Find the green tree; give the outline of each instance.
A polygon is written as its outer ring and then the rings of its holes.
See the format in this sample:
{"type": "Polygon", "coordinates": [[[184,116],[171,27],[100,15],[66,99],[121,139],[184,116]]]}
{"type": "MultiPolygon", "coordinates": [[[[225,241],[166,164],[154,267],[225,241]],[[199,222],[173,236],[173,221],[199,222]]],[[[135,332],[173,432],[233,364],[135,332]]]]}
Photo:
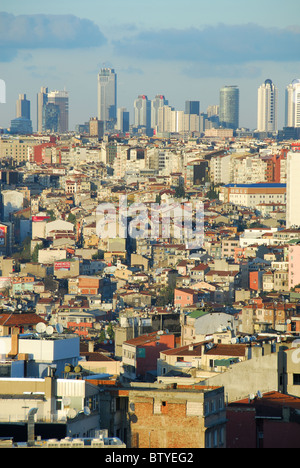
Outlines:
{"type": "Polygon", "coordinates": [[[67,219],[67,221],[74,224],[75,226],[76,224],[76,220],[77,220],[75,215],[72,213],[70,213],[67,219]]]}
{"type": "Polygon", "coordinates": [[[32,262],[38,262],[38,257],[39,249],[40,251],[43,247],[42,245],[38,244],[37,244],[34,249],[32,253],[32,254],[31,258],[32,262]]]}
{"type": "Polygon", "coordinates": [[[185,190],[183,185],[180,185],[175,188],[175,198],[184,198],[185,196],[185,190]]]}

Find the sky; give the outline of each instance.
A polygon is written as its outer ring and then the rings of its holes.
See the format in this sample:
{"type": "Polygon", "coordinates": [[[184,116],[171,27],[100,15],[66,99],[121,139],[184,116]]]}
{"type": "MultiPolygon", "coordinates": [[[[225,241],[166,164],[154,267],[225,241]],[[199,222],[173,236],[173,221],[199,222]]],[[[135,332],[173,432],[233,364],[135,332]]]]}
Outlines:
{"type": "Polygon", "coordinates": [[[132,115],[134,101],[139,94],[146,94],[150,100],[162,93],[176,110],[184,110],[185,100],[200,100],[201,112],[205,112],[209,105],[219,104],[219,89],[226,85],[238,85],[240,90],[240,126],[252,130],[256,128],[257,100],[257,89],[267,79],[271,79],[278,88],[279,98],[278,111],[280,129],[284,124],[285,87],[295,79],[300,77],[300,2],[296,0],[251,0],[215,0],[211,2],[200,0],[126,0],[54,0],[50,1],[40,0],[0,0],[0,81],[0,85],[5,86],[5,102],[1,102],[1,87],[0,92],[0,127],[9,127],[11,119],[16,118],[16,102],[19,94],[25,94],[31,102],[31,118],[36,131],[36,97],[41,87],[48,87],[49,91],[66,89],[69,93],[70,130],[97,115],[97,74],[102,67],[110,67],[116,70],[118,82],[118,107],[126,107],[132,115]]]}

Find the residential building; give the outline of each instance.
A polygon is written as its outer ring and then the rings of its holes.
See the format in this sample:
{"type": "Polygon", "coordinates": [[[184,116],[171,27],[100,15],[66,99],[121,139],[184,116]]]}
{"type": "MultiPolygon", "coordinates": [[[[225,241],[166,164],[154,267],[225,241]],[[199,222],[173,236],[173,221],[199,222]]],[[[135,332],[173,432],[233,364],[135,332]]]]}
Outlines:
{"type": "Polygon", "coordinates": [[[300,221],[299,196],[299,183],[297,175],[298,175],[300,167],[300,152],[296,151],[289,151],[287,155],[287,177],[286,190],[287,196],[286,205],[287,203],[286,212],[286,227],[289,228],[297,226],[300,226],[300,221]]]}
{"type": "Polygon", "coordinates": [[[257,120],[257,130],[260,132],[273,133],[278,130],[278,118],[277,114],[278,108],[278,91],[272,80],[268,79],[258,88],[258,97],[257,120]]]}
{"type": "Polygon", "coordinates": [[[2,437],[9,438],[13,437],[17,441],[28,442],[32,446],[37,438],[46,439],[63,439],[67,437],[94,437],[100,429],[99,389],[93,384],[81,379],[64,378],[60,379],[52,376],[49,368],[50,375],[43,378],[9,378],[1,377],[0,382],[0,393],[1,431],[2,437]],[[34,410],[34,422],[29,418],[34,410]]]}
{"type": "Polygon", "coordinates": [[[175,288],[174,293],[174,303],[175,307],[178,307],[183,308],[197,303],[198,301],[198,295],[196,291],[190,288],[183,288],[179,289],[175,288]]]}
{"type": "Polygon", "coordinates": [[[291,127],[296,128],[300,127],[300,79],[295,79],[286,89],[286,104],[285,127],[291,127]]]}
{"type": "Polygon", "coordinates": [[[104,131],[104,122],[96,118],[91,118],[89,122],[89,135],[92,136],[96,137],[99,141],[102,137],[103,139],[104,131]]]}
{"type": "Polygon", "coordinates": [[[300,406],[300,398],[294,396],[277,392],[278,391],[263,392],[259,391],[254,394],[250,394],[248,398],[232,402],[226,407],[227,424],[226,425],[226,448],[259,448],[270,449],[291,448],[299,448],[300,426],[299,412],[300,406]]]}
{"type": "Polygon", "coordinates": [[[268,184],[262,183],[260,184],[229,184],[220,188],[220,200],[226,203],[231,203],[245,207],[254,208],[262,202],[269,203],[286,203],[286,198],[287,188],[286,184],[268,184]]]}
{"type": "Polygon", "coordinates": [[[213,312],[206,310],[199,309],[194,311],[181,314],[181,345],[186,346],[205,341],[207,336],[211,336],[219,330],[231,330],[230,339],[236,334],[237,326],[237,322],[234,316],[223,312],[213,312]]]}
{"type": "Polygon", "coordinates": [[[289,246],[288,265],[288,284],[289,290],[290,290],[300,285],[300,245],[296,244],[294,244],[289,246]]]}
{"type": "Polygon", "coordinates": [[[110,433],[123,439],[127,448],[168,449],[215,448],[225,448],[226,432],[224,394],[222,387],[208,387],[197,384],[193,385],[187,383],[177,384],[149,384],[136,382],[130,388],[105,385],[101,385],[101,420],[105,426],[110,428],[110,433]]]}
{"type": "Polygon", "coordinates": [[[157,366],[157,360],[159,357],[161,351],[175,347],[175,335],[167,333],[163,331],[159,331],[157,332],[149,333],[123,342],[122,349],[122,357],[123,371],[122,378],[126,380],[144,379],[146,380],[147,373],[152,373],[156,374],[157,366]]]}

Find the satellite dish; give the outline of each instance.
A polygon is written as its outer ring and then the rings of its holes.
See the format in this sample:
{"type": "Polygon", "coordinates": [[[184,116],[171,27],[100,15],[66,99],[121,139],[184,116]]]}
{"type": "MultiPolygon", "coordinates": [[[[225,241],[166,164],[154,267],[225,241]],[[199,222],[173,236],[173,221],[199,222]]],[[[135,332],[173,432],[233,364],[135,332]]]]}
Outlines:
{"type": "Polygon", "coordinates": [[[39,322],[36,326],[36,331],[40,334],[45,332],[47,327],[46,327],[45,323],[41,322],[39,322]]]}
{"type": "Polygon", "coordinates": [[[68,411],[67,416],[68,418],[72,419],[76,417],[77,413],[77,412],[74,408],[70,408],[68,411]]]}
{"type": "Polygon", "coordinates": [[[17,304],[19,305],[17,306],[19,310],[22,309],[22,305],[21,304],[17,304]]]}
{"type": "Polygon", "coordinates": [[[52,335],[54,331],[53,327],[52,326],[48,326],[47,325],[46,330],[47,335],[52,335]]]}
{"type": "Polygon", "coordinates": [[[63,333],[63,326],[59,323],[57,323],[55,327],[55,328],[58,334],[59,333],[63,333]]]}
{"type": "Polygon", "coordinates": [[[89,416],[91,412],[89,407],[85,406],[83,411],[86,416],[89,416]]]}

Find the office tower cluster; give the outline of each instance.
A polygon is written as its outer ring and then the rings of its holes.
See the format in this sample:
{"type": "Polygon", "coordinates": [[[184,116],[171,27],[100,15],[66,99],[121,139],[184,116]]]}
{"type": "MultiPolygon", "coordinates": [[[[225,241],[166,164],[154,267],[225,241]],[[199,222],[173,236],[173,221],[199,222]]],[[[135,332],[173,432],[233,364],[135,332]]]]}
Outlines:
{"type": "Polygon", "coordinates": [[[64,133],[69,130],[69,96],[67,91],[48,91],[48,88],[42,87],[37,96],[37,131],[40,133],[45,132],[64,133]]]}
{"type": "MultiPolygon", "coordinates": [[[[283,130],[278,130],[278,89],[271,79],[267,79],[257,88],[257,116],[256,129],[251,131],[240,127],[240,91],[238,85],[225,85],[219,91],[219,103],[208,106],[205,112],[200,108],[200,100],[185,100],[184,110],[177,110],[169,102],[163,94],[157,94],[151,99],[145,94],[139,94],[133,103],[133,115],[124,107],[117,107],[117,74],[113,68],[101,68],[97,76],[97,117],[92,117],[90,122],[78,126],[74,129],[101,138],[106,133],[119,132],[123,134],[131,132],[135,134],[145,133],[150,136],[154,134],[177,133],[199,133],[208,136],[220,136],[225,137],[246,133],[260,136],[269,135],[277,135],[279,140],[294,138],[300,138],[300,79],[295,79],[285,89],[285,120],[283,130]]],[[[49,91],[47,87],[42,87],[37,94],[37,133],[65,133],[69,131],[69,95],[67,91],[49,91]]],[[[31,105],[25,94],[20,94],[16,104],[16,118],[11,121],[10,133],[23,134],[32,134],[31,105]]]]}

